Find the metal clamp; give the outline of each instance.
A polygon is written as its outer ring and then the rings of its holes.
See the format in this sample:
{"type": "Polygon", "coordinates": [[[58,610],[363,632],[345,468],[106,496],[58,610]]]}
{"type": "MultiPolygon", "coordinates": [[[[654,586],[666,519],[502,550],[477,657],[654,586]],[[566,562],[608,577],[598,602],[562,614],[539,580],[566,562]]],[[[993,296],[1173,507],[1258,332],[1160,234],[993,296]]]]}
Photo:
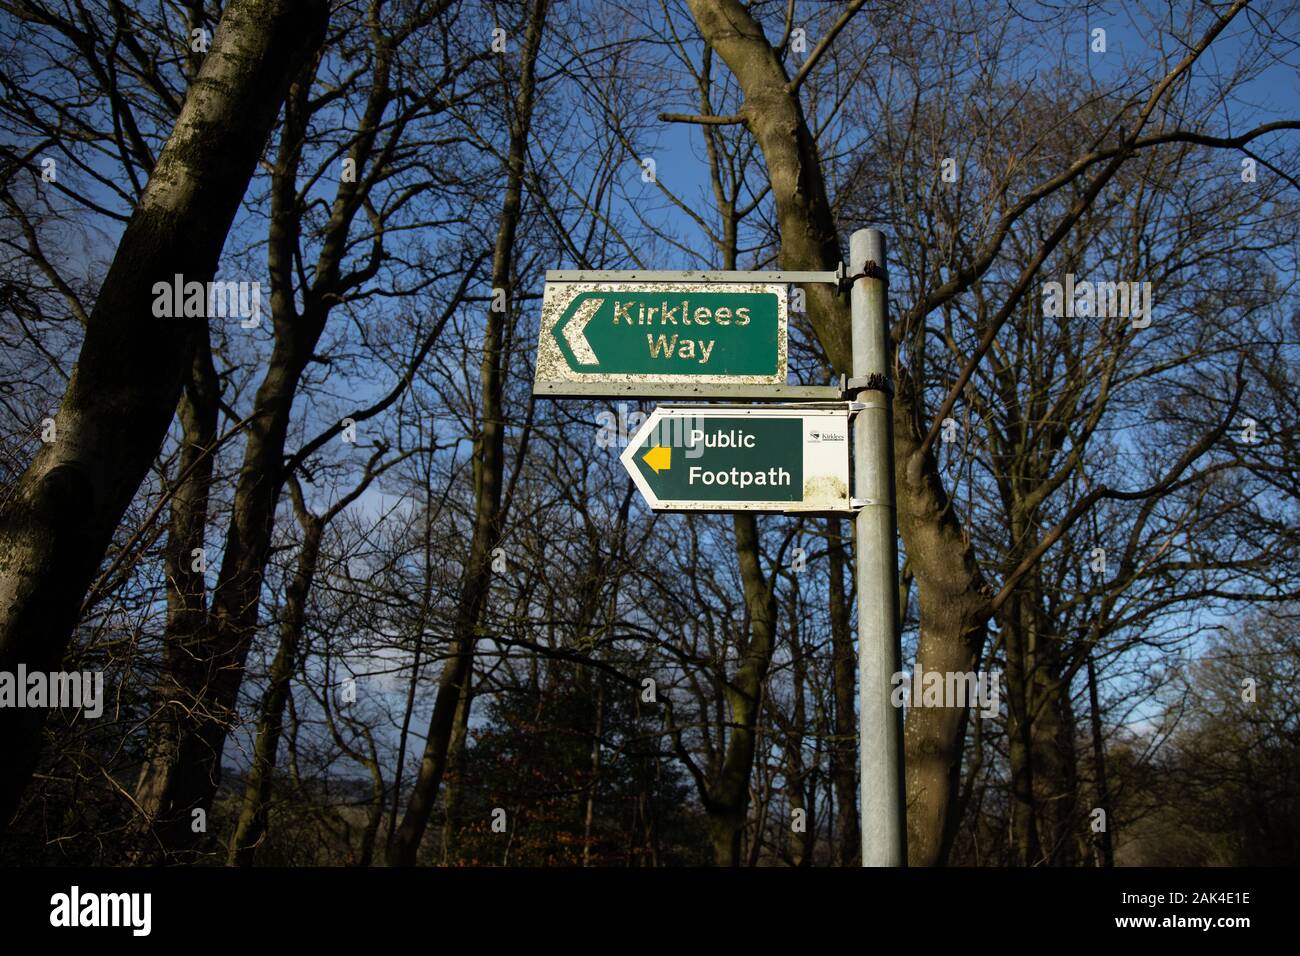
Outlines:
{"type": "Polygon", "coordinates": [[[888,412],[890,407],[887,402],[881,401],[860,402],[852,399],[849,403],[849,411],[850,415],[855,415],[863,411],[870,409],[879,409],[888,412]]]}
{"type": "Polygon", "coordinates": [[[850,498],[850,506],[852,510],[858,511],[871,506],[878,506],[892,508],[896,507],[892,502],[888,502],[867,498],[850,498]]]}
{"type": "Polygon", "coordinates": [[[839,295],[846,295],[851,288],[851,284],[848,280],[848,270],[847,263],[841,261],[837,267],[835,272],[836,284],[836,293],[839,295]]]}
{"type": "Polygon", "coordinates": [[[846,395],[855,395],[864,391],[880,391],[892,396],[894,392],[894,388],[887,375],[877,373],[864,377],[849,378],[843,381],[842,389],[846,395]]]}
{"type": "Polygon", "coordinates": [[[863,271],[853,276],[847,276],[847,271],[841,262],[840,271],[836,273],[840,276],[840,292],[851,290],[856,281],[863,278],[870,278],[879,279],[887,288],[889,283],[889,277],[886,269],[872,260],[867,260],[863,266],[863,271]]]}

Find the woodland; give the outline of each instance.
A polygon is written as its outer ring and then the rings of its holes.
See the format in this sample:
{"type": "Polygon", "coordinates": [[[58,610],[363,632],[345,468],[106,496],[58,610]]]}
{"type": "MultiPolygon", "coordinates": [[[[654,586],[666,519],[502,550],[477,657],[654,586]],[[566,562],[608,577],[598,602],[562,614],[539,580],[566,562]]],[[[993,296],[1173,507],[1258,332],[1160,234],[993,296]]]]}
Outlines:
{"type": "MultiPolygon", "coordinates": [[[[100,675],[102,707],[0,705],[0,862],[7,865],[386,866],[858,866],[857,666],[852,521],[838,516],[652,513],[617,458],[651,401],[534,396],[539,314],[547,269],[836,270],[855,228],[886,233],[903,669],[996,676],[998,706],[907,706],[903,736],[909,866],[1233,866],[1300,862],[1300,6],[1290,2],[993,3],[982,0],[0,0],[0,673],[100,675]],[[228,284],[221,311],[186,308],[183,282],[228,284]],[[1062,289],[1107,287],[1089,306],[1061,308],[1062,289]],[[1119,290],[1144,316],[1112,315],[1119,290]]],[[[791,290],[789,382],[823,386],[850,372],[849,301],[828,284],[791,290]]]]}

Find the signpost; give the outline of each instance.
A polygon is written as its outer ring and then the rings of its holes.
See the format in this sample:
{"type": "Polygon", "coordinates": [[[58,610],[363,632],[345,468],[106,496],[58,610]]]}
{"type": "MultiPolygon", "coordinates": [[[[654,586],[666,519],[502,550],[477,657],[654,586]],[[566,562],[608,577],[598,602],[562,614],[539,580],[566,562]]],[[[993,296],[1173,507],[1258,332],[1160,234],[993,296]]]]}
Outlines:
{"type": "Polygon", "coordinates": [[[854,231],[850,239],[850,272],[855,276],[851,293],[852,381],[862,406],[854,424],[854,490],[859,509],[855,519],[855,574],[858,618],[860,803],[863,866],[899,867],[907,865],[902,710],[891,704],[892,675],[901,671],[892,421],[892,389],[889,384],[890,355],[887,319],[884,235],[877,229],[854,231]]]}
{"type": "Polygon", "coordinates": [[[650,507],[659,511],[690,511],[851,512],[849,493],[849,402],[758,407],[723,405],[670,405],[657,407],[621,455],[622,462],[650,507]]]}
{"type": "MultiPolygon", "coordinates": [[[[536,370],[536,384],[564,387],[580,384],[591,386],[681,382],[784,385],[787,375],[787,288],[784,284],[744,283],[591,281],[573,282],[546,282],[536,370]]],[[[625,393],[617,387],[611,394],[625,393]]]]}
{"type": "Polygon", "coordinates": [[[906,860],[901,711],[891,705],[892,676],[900,667],[891,405],[883,236],[878,230],[859,230],[851,235],[849,268],[830,272],[547,271],[533,394],[555,397],[617,397],[724,398],[776,402],[800,399],[799,405],[669,405],[658,407],[632,439],[620,459],[648,504],[657,511],[689,511],[854,514],[858,631],[862,865],[903,866],[906,860]],[[832,282],[842,291],[851,290],[852,377],[835,386],[787,385],[788,285],[832,282]],[[850,421],[852,425],[853,495],[849,490],[850,421]]]}

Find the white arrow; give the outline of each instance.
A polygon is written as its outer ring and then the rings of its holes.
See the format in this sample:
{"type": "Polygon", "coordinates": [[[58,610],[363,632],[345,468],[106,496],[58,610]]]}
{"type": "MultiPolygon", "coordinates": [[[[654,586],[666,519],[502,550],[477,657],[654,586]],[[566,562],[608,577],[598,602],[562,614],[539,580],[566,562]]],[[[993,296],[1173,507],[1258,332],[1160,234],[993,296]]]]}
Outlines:
{"type": "Polygon", "coordinates": [[[565,339],[578,362],[584,365],[599,365],[599,360],[583,333],[586,326],[606,300],[599,298],[591,298],[581,303],[570,320],[564,325],[563,334],[565,339]]]}
{"type": "Polygon", "coordinates": [[[660,509],[663,505],[634,461],[637,453],[645,454],[648,437],[655,432],[666,411],[665,406],[655,407],[651,414],[631,438],[626,447],[620,455],[620,459],[627,472],[651,509],[660,509]]]}
{"type": "MultiPolygon", "coordinates": [[[[763,405],[732,405],[669,404],[657,406],[619,455],[622,465],[652,510],[669,512],[692,511],[731,512],[751,511],[781,513],[853,513],[853,503],[849,496],[849,403],[825,403],[815,410],[806,405],[784,403],[763,405]],[[652,488],[640,461],[656,473],[675,467],[689,479],[686,495],[695,481],[688,471],[726,472],[730,469],[700,461],[695,469],[690,461],[705,450],[693,437],[713,428],[709,423],[721,419],[746,419],[756,422],[798,419],[801,438],[794,449],[767,448],[750,463],[754,471],[762,471],[781,458],[763,457],[774,452],[799,454],[802,464],[802,495],[796,499],[762,499],[759,492],[737,492],[738,497],[728,499],[677,497],[660,498],[652,488]],[[680,458],[670,450],[673,446],[683,448],[680,458]],[[659,448],[651,462],[645,456],[659,448]],[[825,440],[830,436],[838,436],[836,441],[825,440]]],[[[697,487],[702,490],[708,483],[702,477],[697,487]]]]}

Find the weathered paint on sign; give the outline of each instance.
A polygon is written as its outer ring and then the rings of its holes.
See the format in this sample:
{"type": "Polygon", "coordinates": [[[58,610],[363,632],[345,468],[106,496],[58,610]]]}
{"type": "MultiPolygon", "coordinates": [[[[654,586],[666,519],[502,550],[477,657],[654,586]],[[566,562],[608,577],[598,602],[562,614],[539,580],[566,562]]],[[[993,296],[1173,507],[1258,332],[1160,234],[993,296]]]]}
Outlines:
{"type": "Polygon", "coordinates": [[[582,383],[687,383],[784,384],[787,376],[787,286],[779,284],[675,282],[653,283],[581,282],[548,282],[545,287],[536,371],[537,384],[582,383]]]}

